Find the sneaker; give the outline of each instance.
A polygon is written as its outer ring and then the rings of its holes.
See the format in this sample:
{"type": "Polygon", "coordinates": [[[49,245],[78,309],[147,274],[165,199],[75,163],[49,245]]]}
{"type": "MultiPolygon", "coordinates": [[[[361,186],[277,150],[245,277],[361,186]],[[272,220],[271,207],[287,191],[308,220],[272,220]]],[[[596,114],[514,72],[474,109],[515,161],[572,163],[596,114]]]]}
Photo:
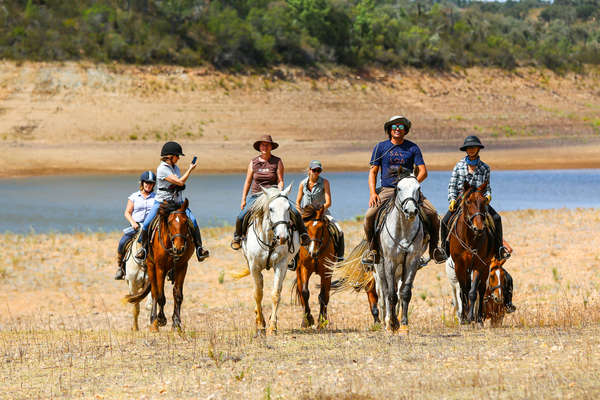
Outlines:
{"type": "Polygon", "coordinates": [[[446,261],[448,257],[444,249],[440,247],[436,247],[433,251],[432,253],[432,257],[431,258],[438,264],[440,264],[446,261]]]}
{"type": "Polygon", "coordinates": [[[201,247],[197,247],[196,250],[196,255],[199,262],[201,262],[205,260],[205,259],[209,257],[209,251],[204,249],[201,247]]]}
{"type": "Polygon", "coordinates": [[[232,249],[237,251],[238,250],[242,247],[241,244],[241,238],[239,237],[234,237],[234,238],[230,245],[232,249]]]}
{"type": "Polygon", "coordinates": [[[296,260],[294,257],[288,265],[287,268],[290,271],[296,271],[297,267],[296,260]]]}
{"type": "Polygon", "coordinates": [[[124,280],[125,275],[125,271],[123,267],[121,266],[119,266],[117,271],[114,277],[115,280],[124,280]]]}
{"type": "Polygon", "coordinates": [[[501,246],[498,251],[500,259],[499,261],[510,258],[511,254],[504,246],[501,246]]]}
{"type": "Polygon", "coordinates": [[[362,260],[361,259],[362,264],[371,266],[377,263],[378,261],[378,254],[377,250],[370,250],[364,254],[362,260]]]}

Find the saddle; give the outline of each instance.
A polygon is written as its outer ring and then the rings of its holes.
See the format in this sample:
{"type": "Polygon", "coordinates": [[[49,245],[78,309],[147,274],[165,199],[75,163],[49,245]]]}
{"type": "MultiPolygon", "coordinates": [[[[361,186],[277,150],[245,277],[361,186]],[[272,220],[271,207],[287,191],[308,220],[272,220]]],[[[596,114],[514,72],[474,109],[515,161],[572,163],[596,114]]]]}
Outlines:
{"type": "MultiPolygon", "coordinates": [[[[159,212],[156,215],[151,222],[148,229],[148,235],[150,243],[152,243],[154,236],[158,229],[157,230],[160,220],[162,214],[167,216],[173,211],[177,210],[181,205],[171,201],[165,201],[160,204],[159,212]]],[[[187,222],[191,233],[194,229],[193,222],[188,217],[187,222]]]]}

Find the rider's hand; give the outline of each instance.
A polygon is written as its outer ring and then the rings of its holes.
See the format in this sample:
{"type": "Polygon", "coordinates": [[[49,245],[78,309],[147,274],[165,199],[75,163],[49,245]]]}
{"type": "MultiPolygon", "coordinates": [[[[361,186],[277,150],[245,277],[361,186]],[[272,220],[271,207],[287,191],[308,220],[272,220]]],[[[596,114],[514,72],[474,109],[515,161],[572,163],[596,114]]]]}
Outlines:
{"type": "Polygon", "coordinates": [[[372,193],[370,196],[369,203],[369,207],[372,208],[376,206],[380,203],[380,199],[377,193],[372,193]]]}
{"type": "Polygon", "coordinates": [[[491,201],[491,195],[487,195],[486,197],[488,205],[491,201]]]}
{"type": "Polygon", "coordinates": [[[131,225],[133,229],[137,230],[139,228],[139,224],[138,223],[134,221],[131,225]]]}
{"type": "Polygon", "coordinates": [[[244,209],[244,208],[246,204],[246,199],[242,199],[241,203],[241,207],[239,208],[243,209],[244,209]]]}
{"type": "Polygon", "coordinates": [[[192,170],[196,168],[197,166],[197,161],[196,163],[190,164],[189,169],[190,170],[192,170]]]}
{"type": "Polygon", "coordinates": [[[454,211],[456,203],[456,200],[451,200],[450,204],[449,205],[449,209],[452,213],[454,211]]]}

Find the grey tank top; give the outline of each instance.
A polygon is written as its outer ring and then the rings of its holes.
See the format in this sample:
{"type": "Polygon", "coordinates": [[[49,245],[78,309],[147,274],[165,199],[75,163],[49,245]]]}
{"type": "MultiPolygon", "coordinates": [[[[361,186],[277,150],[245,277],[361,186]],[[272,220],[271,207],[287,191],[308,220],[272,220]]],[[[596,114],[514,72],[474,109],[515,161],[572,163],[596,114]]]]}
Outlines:
{"type": "Polygon", "coordinates": [[[303,208],[310,204],[318,208],[319,208],[325,204],[325,194],[323,178],[319,177],[317,181],[313,186],[312,190],[309,190],[308,185],[308,177],[302,181],[303,195],[300,206],[303,208]]]}

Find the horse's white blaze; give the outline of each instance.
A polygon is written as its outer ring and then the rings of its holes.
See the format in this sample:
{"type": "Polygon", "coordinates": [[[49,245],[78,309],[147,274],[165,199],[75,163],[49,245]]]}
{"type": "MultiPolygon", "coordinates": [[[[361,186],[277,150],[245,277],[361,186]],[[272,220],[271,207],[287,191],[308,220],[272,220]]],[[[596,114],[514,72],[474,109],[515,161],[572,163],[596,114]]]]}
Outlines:
{"type": "Polygon", "coordinates": [[[308,251],[311,256],[315,253],[315,242],[313,241],[311,241],[309,247],[308,251]]]}
{"type": "Polygon", "coordinates": [[[177,215],[175,220],[177,220],[175,221],[179,223],[179,218],[177,215]]]}
{"type": "Polygon", "coordinates": [[[503,295],[502,290],[502,285],[500,273],[500,268],[496,269],[496,273],[498,281],[499,289],[498,287],[499,292],[499,296],[502,300],[503,295]]]}
{"type": "Polygon", "coordinates": [[[317,225],[318,221],[315,220],[315,222],[314,220],[312,225],[313,227],[317,225]]]}

